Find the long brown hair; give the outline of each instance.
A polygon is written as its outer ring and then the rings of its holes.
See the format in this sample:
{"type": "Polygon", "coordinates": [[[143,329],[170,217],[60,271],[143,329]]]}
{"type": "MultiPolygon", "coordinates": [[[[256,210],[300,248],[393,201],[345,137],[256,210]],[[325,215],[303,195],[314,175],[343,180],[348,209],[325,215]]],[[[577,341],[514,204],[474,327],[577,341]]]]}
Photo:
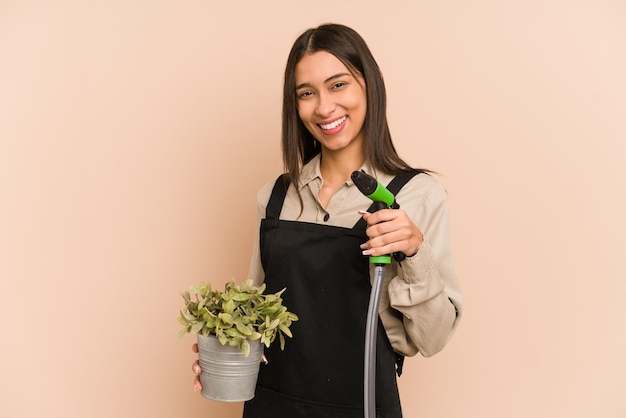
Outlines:
{"type": "Polygon", "coordinates": [[[338,24],[325,24],[318,27],[306,30],[295,41],[288,57],[284,79],[282,122],[282,148],[284,167],[290,182],[297,186],[302,167],[316,155],[321,152],[321,148],[313,136],[306,128],[300,119],[297,110],[295,83],[295,67],[304,55],[322,51],[330,53],[338,59],[352,72],[361,77],[365,81],[367,104],[363,128],[364,138],[364,157],[367,164],[375,170],[394,175],[413,170],[410,166],[399,157],[392,142],[386,115],[386,90],[380,69],[363,38],[354,30],[346,26],[338,24]]]}

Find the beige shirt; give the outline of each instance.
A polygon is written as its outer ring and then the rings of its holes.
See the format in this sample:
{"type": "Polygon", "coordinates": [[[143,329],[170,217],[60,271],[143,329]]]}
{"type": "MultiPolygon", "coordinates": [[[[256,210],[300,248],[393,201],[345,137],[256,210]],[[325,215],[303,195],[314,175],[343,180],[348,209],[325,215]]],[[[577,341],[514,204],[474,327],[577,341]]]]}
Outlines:
{"type": "MultiPolygon", "coordinates": [[[[406,356],[414,356],[418,351],[425,356],[430,356],[441,350],[448,341],[459,321],[462,303],[461,293],[452,258],[449,237],[448,210],[446,200],[446,192],[441,184],[430,175],[419,174],[409,181],[396,196],[397,202],[424,234],[424,241],[418,253],[399,263],[394,261],[386,268],[379,309],[379,314],[389,339],[395,351],[406,356]]],[[[366,210],[372,202],[360,192],[351,180],[344,183],[331,198],[326,209],[320,203],[318,197],[323,181],[320,172],[320,159],[319,155],[303,167],[299,186],[303,201],[303,213],[294,186],[290,184],[279,219],[292,220],[351,228],[359,219],[358,210],[366,210]]],[[[259,237],[257,233],[248,276],[258,285],[265,279],[259,251],[259,237]]],[[[266,208],[275,180],[271,180],[258,192],[258,222],[265,217],[266,208]]],[[[381,184],[386,185],[392,180],[393,176],[373,171],[364,166],[363,170],[376,178],[381,184]]],[[[373,265],[370,274],[373,279],[373,265]]]]}

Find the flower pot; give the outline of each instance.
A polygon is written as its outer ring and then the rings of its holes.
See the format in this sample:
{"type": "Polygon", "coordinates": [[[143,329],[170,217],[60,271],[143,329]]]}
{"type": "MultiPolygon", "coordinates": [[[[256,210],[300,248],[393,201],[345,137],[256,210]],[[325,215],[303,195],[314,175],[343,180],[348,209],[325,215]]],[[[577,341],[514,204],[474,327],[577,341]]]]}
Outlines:
{"type": "Polygon", "coordinates": [[[197,334],[199,361],[202,371],[200,377],[202,388],[201,394],[206,398],[218,401],[231,402],[247,401],[253,398],[255,390],[262,352],[262,346],[260,340],[250,341],[250,354],[246,357],[238,348],[227,345],[222,345],[216,337],[211,335],[207,337],[197,334]]]}

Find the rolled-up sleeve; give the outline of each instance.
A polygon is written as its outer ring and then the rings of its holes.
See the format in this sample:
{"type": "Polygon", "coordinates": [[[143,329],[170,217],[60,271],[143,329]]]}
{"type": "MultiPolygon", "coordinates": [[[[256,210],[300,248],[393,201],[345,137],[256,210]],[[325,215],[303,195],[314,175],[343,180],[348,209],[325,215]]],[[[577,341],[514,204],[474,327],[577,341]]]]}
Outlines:
{"type": "MultiPolygon", "coordinates": [[[[403,208],[424,234],[424,240],[418,253],[399,263],[394,263],[387,273],[385,278],[387,293],[381,300],[381,318],[393,347],[400,354],[411,356],[419,352],[424,356],[431,356],[442,350],[449,340],[458,324],[462,310],[462,301],[460,288],[451,253],[447,200],[446,192],[442,185],[431,178],[426,187],[420,186],[414,191],[409,186],[403,196],[407,203],[403,208]]],[[[423,175],[419,182],[424,183],[423,175]]]]}

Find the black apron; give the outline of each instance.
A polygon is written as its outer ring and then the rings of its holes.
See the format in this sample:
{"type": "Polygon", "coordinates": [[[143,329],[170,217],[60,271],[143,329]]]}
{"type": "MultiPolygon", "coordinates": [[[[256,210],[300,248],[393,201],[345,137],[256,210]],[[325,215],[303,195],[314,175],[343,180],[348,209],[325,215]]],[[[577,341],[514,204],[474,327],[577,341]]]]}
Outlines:
{"type": "MultiPolygon", "coordinates": [[[[278,220],[288,185],[281,176],[276,182],[260,227],[260,251],[268,293],[275,293],[286,287],[283,297],[285,306],[300,317],[291,327],[293,338],[286,341],[285,351],[281,351],[277,340],[270,348],[263,348],[270,364],[261,366],[254,399],[245,403],[243,418],[362,418],[364,414],[363,376],[366,317],[371,289],[368,258],[361,254],[360,245],[368,240],[365,232],[366,224],[362,218],[352,229],[304,222],[278,220]]],[[[396,356],[379,319],[376,354],[376,418],[401,418],[402,414],[396,380],[396,356]]],[[[388,188],[395,194],[416,172],[396,177],[388,188]]]]}

